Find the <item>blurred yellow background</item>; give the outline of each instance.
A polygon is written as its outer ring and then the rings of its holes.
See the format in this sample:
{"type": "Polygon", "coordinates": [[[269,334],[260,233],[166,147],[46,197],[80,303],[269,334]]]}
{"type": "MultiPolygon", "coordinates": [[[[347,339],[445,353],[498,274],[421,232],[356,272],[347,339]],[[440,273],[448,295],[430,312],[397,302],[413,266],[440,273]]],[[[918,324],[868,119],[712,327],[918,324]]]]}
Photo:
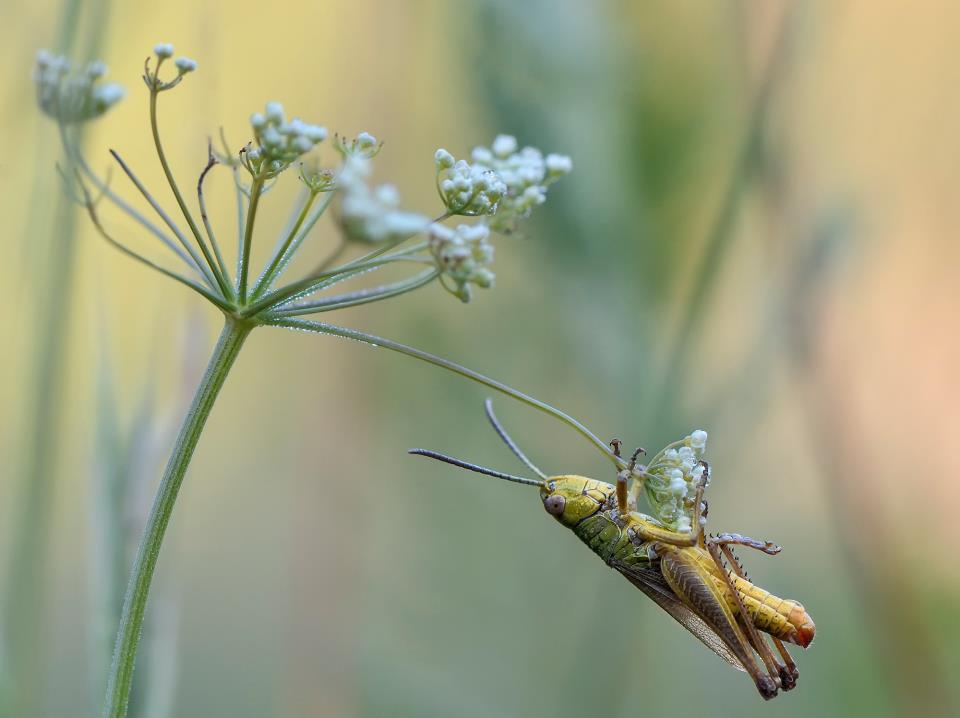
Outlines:
{"type": "MultiPolygon", "coordinates": [[[[270,100],[348,137],[364,129],[385,140],[375,178],[396,182],[410,208],[438,215],[431,155],[440,146],[460,157],[500,132],[574,158],[574,172],[554,189],[523,237],[497,241],[497,287],[464,306],[435,286],[392,302],[347,310],[332,319],[452,358],[568,411],[602,436],[653,449],[700,426],[710,431],[710,527],[775,540],[786,548],[776,559],[744,555],[752,579],[776,593],[801,600],[817,621],[818,639],[799,659],[799,687],[769,703],[543,513],[533,493],[406,456],[408,446],[426,446],[510,472],[519,468],[483,420],[481,388],[404,358],[328,338],[262,328],[252,335],[215,408],[180,496],[156,576],[151,629],[135,682],[151,686],[137,716],[219,716],[956,715],[960,574],[954,553],[960,350],[956,187],[960,170],[958,8],[954,3],[795,3],[784,3],[372,2],[111,3],[80,4],[78,28],[103,27],[99,55],[129,96],[87,132],[86,155],[103,170],[114,147],[170,207],[150,138],[140,61],[158,41],[198,60],[200,69],[162,102],[162,130],[174,171],[188,187],[205,162],[206,138],[222,127],[235,146],[246,140],[248,115],[270,100]]],[[[149,436],[135,450],[139,486],[127,509],[127,531],[137,537],[169,444],[220,326],[218,315],[191,294],[112,251],[80,216],[57,412],[49,545],[36,716],[95,715],[99,696],[94,613],[97,512],[93,487],[106,459],[98,448],[99,382],[109,375],[121,424],[130,424],[145,392],[154,397],[149,436]]],[[[35,109],[30,73],[36,49],[54,46],[65,5],[42,0],[6,5],[1,33],[0,196],[5,254],[0,281],[14,297],[1,314],[6,340],[0,383],[0,563],[6,567],[21,506],[42,298],[58,182],[56,128],[35,109]]],[[[499,398],[500,418],[542,468],[610,479],[608,467],[564,426],[499,398]]],[[[280,227],[296,191],[291,177],[270,195],[258,227],[280,227]]],[[[211,197],[213,222],[233,223],[228,183],[222,180],[211,197]]],[[[321,221],[313,256],[334,243],[334,227],[321,221]]],[[[130,199],[134,192],[116,171],[112,186],[130,199]]]]}

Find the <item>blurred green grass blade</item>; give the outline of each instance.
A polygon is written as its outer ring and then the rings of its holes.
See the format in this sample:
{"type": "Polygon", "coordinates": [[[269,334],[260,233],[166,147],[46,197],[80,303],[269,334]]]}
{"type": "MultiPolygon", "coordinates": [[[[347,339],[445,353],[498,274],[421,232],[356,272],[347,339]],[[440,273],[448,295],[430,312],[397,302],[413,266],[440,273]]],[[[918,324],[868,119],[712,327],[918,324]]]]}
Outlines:
{"type": "Polygon", "coordinates": [[[657,392],[649,405],[649,420],[644,425],[652,423],[652,417],[668,416],[681,379],[688,368],[694,337],[708,315],[707,301],[714,290],[725,258],[735,238],[736,221],[753,176],[755,168],[762,155],[765,125],[774,94],[789,64],[792,34],[798,12],[792,7],[785,11],[771,55],[755,95],[741,142],[714,221],[689,279],[690,289],[685,300],[676,332],[665,355],[664,373],[657,385],[657,392]]]}
{"type": "MultiPolygon", "coordinates": [[[[44,613],[46,609],[46,577],[54,499],[56,462],[61,446],[60,403],[63,393],[67,351],[66,340],[71,318],[70,310],[74,280],[77,211],[60,186],[53,168],[53,155],[47,148],[56,147],[56,142],[40,142],[27,225],[30,241],[41,240],[30,275],[30,283],[37,288],[33,342],[26,365],[33,369],[23,461],[16,494],[19,505],[11,539],[1,637],[7,642],[0,652],[7,655],[5,676],[0,676],[0,713],[21,716],[41,715],[44,692],[41,688],[47,675],[44,613]]],[[[62,6],[55,51],[89,58],[97,54],[106,26],[107,3],[66,0],[62,6]],[[86,47],[75,51],[83,29],[87,28],[86,47]]]]}

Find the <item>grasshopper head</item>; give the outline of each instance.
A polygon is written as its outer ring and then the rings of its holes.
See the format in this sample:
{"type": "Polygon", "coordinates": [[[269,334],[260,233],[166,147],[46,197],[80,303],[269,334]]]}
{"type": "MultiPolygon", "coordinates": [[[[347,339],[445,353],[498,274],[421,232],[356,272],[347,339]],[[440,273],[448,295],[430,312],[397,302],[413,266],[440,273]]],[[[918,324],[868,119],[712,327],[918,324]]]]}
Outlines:
{"type": "Polygon", "coordinates": [[[549,477],[540,488],[540,495],[546,511],[567,527],[574,527],[584,519],[596,513],[613,492],[615,487],[586,477],[572,475],[549,477]]]}

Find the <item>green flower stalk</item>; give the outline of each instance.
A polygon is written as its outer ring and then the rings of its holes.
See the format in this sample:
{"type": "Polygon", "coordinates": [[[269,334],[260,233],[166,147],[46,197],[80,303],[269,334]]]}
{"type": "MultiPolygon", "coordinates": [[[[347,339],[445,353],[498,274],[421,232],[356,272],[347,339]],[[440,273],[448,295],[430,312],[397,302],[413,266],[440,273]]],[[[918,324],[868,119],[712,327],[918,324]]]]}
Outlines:
{"type": "Polygon", "coordinates": [[[473,288],[490,288],[494,285],[492,233],[509,233],[545,199],[548,186],[572,169],[570,158],[518,147],[516,139],[501,134],[490,147],[473,150],[473,163],[457,162],[444,149],[436,152],[437,186],[443,209],[436,220],[402,208],[400,193],[392,184],[369,185],[374,159],[383,144],[366,132],[349,141],[337,136],[333,143],[338,161],[325,167],[318,148],[329,136],[325,127],[287,116],[279,102],[267,103],[263,112],[251,115],[251,139],[234,154],[223,141],[222,154],[211,149],[196,183],[196,203],[192,208],[169,167],[160,133],[159,97],[182,83],[198,64],[184,57],[173,60],[173,46],[160,43],[145,63],[143,78],[149,94],[149,122],[157,156],[180,213],[175,218],[165,210],[116,151],[110,154],[158,219],[152,221],[131,206],[91,170],[72,139],[68,128],[74,117],[101,114],[123,94],[95,86],[101,67],[87,73],[87,85],[77,91],[49,70],[59,61],[44,54],[38,62],[38,86],[41,108],[60,122],[62,139],[71,165],[63,171],[69,187],[108,244],[202,296],[224,314],[225,324],[167,463],[136,557],[125,598],[109,678],[104,715],[113,718],[126,715],[138,645],[154,569],[179,490],[211,410],[250,332],[263,325],[351,339],[398,352],[469,378],[557,418],[577,430],[621,470],[626,464],[583,425],[551,406],[457,364],[397,342],[303,317],[394,298],[436,283],[465,303],[473,299],[473,288]],[[291,168],[304,189],[266,265],[257,272],[252,265],[252,247],[257,238],[257,216],[270,188],[291,168]],[[236,189],[237,211],[236,261],[229,263],[204,201],[204,182],[219,166],[230,171],[236,189]],[[288,279],[288,269],[324,212],[332,211],[341,235],[327,259],[299,278],[288,279]],[[162,245],[168,260],[157,262],[113,235],[100,211],[105,204],[127,216],[162,245]],[[389,268],[402,277],[382,284],[371,284],[369,279],[389,268]],[[449,227],[443,223],[456,215],[473,218],[473,223],[449,227]],[[339,285],[360,280],[368,283],[346,292],[339,285]]]}

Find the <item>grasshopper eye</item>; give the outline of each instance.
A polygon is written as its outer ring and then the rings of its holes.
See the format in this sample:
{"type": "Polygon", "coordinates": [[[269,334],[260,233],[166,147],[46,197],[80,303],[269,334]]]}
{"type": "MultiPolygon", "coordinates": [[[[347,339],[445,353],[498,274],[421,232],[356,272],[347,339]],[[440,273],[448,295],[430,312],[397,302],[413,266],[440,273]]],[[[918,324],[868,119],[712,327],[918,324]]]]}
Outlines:
{"type": "Polygon", "coordinates": [[[558,516],[564,512],[566,502],[564,497],[560,495],[552,495],[544,500],[544,506],[547,512],[554,516],[558,516]]]}

